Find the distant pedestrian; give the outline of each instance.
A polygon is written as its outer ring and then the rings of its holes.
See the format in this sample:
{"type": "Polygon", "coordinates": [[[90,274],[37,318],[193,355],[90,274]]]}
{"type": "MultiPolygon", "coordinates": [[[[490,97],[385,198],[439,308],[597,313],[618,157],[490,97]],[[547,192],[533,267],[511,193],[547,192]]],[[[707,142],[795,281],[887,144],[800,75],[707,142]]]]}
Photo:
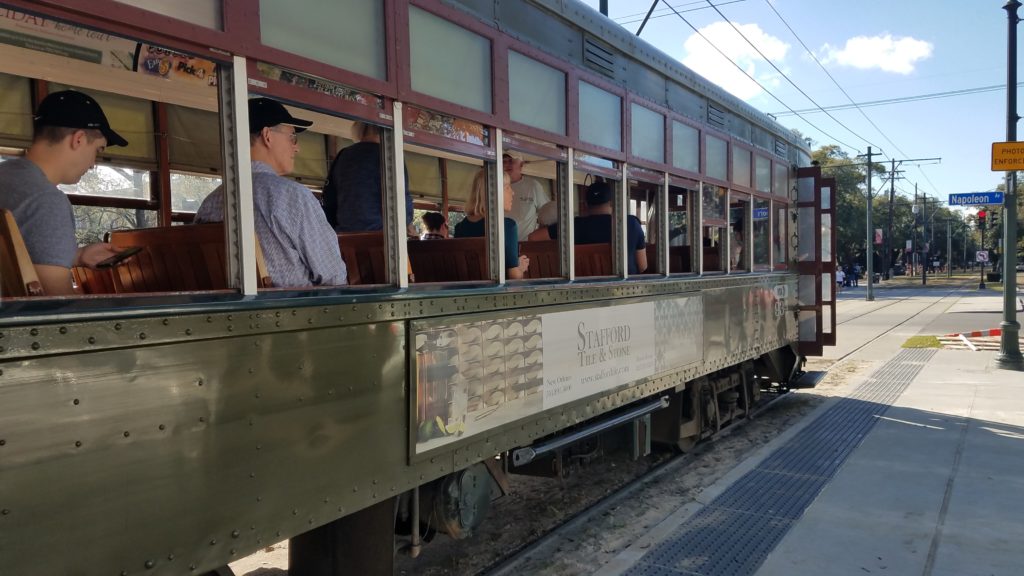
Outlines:
{"type": "Polygon", "coordinates": [[[840,266],[836,271],[836,283],[837,287],[836,291],[837,295],[841,290],[845,283],[846,278],[843,270],[840,266]]]}

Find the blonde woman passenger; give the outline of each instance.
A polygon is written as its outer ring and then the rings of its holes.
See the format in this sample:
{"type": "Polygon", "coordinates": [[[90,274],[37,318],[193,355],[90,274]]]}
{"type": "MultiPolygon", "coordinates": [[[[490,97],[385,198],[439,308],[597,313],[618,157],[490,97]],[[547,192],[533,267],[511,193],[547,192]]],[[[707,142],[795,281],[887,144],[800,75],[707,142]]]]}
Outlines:
{"type": "MultiPolygon", "coordinates": [[[[485,237],[486,199],[486,174],[484,170],[480,170],[476,175],[465,207],[466,217],[454,227],[454,238],[485,237]]],[[[522,279],[529,267],[529,258],[519,254],[518,239],[518,226],[512,218],[504,217],[504,260],[506,267],[506,278],[511,279],[522,279]]],[[[505,172],[504,183],[503,200],[504,210],[508,213],[511,209],[514,197],[509,174],[505,172]]]]}

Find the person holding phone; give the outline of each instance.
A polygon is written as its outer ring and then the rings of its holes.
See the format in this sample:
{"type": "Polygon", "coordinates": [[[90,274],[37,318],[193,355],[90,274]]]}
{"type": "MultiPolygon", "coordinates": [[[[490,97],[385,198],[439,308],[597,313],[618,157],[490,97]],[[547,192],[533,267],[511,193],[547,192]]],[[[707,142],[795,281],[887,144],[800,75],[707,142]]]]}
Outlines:
{"type": "Polygon", "coordinates": [[[121,250],[107,243],[97,243],[79,247],[75,237],[75,221],[71,204],[57,184],[76,184],[85,173],[95,165],[97,156],[108,146],[127,146],[127,141],[112,130],[99,104],[91,97],[81,92],[68,90],[49,94],[40,104],[33,118],[33,140],[24,157],[0,162],[0,207],[11,211],[22,235],[45,295],[66,295],[76,293],[70,268],[81,266],[95,268],[102,262],[116,256],[121,250]]]}

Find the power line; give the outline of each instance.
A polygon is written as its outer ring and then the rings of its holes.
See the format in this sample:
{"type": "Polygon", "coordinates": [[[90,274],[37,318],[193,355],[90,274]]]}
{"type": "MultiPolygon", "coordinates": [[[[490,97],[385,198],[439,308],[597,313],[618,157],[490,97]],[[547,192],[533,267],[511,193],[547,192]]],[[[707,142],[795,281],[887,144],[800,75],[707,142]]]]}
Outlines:
{"type": "MultiPolygon", "coordinates": [[[[855,108],[863,108],[896,104],[945,98],[989,92],[1002,91],[1006,89],[1006,84],[969,88],[932,93],[855,103],[826,106],[822,109],[833,111],[855,108]]],[[[819,112],[817,108],[797,110],[799,112],[808,114],[819,112]]],[[[771,114],[776,117],[792,115],[788,110],[771,114]]],[[[1024,82],[1020,82],[1017,87],[1024,87],[1024,82]]]]}
{"type": "MultiPolygon", "coordinates": [[[[646,13],[642,12],[614,18],[614,20],[623,26],[634,23],[641,22],[646,13]]],[[[703,0],[696,0],[679,4],[675,7],[681,8],[686,6],[701,5],[699,7],[682,10],[684,13],[704,10],[708,9],[703,0]]],[[[669,4],[669,7],[654,10],[655,15],[651,15],[650,19],[654,19],[673,15],[668,9],[672,8],[669,4]]],[[[748,0],[731,0],[718,3],[719,6],[744,2],[748,0]]]]}
{"type": "Polygon", "coordinates": [[[844,146],[859,152],[859,149],[846,143],[827,132],[813,123],[801,114],[795,111],[772,92],[758,81],[745,70],[730,58],[672,6],[664,0],[663,1],[673,12],[680,19],[713,48],[724,58],[731,63],[747,77],[756,84],[769,95],[798,117],[805,121],[808,125],[835,141],[844,146]]]}
{"type": "Polygon", "coordinates": [[[847,98],[872,126],[882,135],[885,140],[891,144],[896,151],[903,156],[908,155],[900,149],[856,104],[850,96],[828,71],[795,31],[775,8],[770,0],[765,0],[765,2],[793,35],[805,50],[824,72],[833,83],[847,98]]]}
{"type": "Polygon", "coordinates": [[[869,145],[880,149],[880,148],[853,130],[824,109],[786,74],[771,61],[754,43],[750,41],[728,17],[726,17],[718,7],[712,4],[710,0],[706,0],[709,6],[713,8],[720,17],[724,19],[737,34],[749,45],[775,70],[805,97],[826,115],[853,135],[869,145]]]}

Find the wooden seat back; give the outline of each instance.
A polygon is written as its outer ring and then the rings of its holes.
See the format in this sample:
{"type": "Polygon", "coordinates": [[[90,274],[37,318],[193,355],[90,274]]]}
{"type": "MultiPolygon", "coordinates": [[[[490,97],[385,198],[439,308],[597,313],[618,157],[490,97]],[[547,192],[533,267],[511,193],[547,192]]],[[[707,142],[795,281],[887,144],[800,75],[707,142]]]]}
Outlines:
{"type": "Polygon", "coordinates": [[[703,271],[724,271],[721,260],[719,247],[715,246],[702,246],[703,254],[703,271]]]}
{"type": "Polygon", "coordinates": [[[607,243],[599,244],[578,244],[574,246],[575,252],[575,275],[578,277],[589,276],[610,276],[614,274],[613,270],[611,244],[607,243]]]}
{"type": "Polygon", "coordinates": [[[408,245],[409,259],[417,283],[430,282],[478,281],[488,279],[486,238],[482,237],[436,240],[410,241],[408,245]]]}
{"type": "MultiPolygon", "coordinates": [[[[191,291],[228,289],[224,225],[220,223],[201,224],[119,231],[111,232],[110,243],[118,247],[141,246],[144,250],[111,270],[116,293],[143,292],[191,291]]],[[[258,283],[260,287],[270,287],[271,282],[258,241],[256,247],[258,283]]]]}
{"type": "Polygon", "coordinates": [[[43,296],[44,292],[35,270],[21,234],[12,213],[5,209],[0,209],[0,297],[10,297],[43,296]]]}
{"type": "Polygon", "coordinates": [[[541,240],[519,242],[519,253],[528,257],[530,261],[529,267],[524,277],[528,279],[551,278],[557,278],[562,276],[560,269],[559,244],[557,240],[541,240]]]}
{"type": "Polygon", "coordinates": [[[75,282],[83,294],[111,294],[116,293],[112,269],[99,269],[95,270],[85,267],[73,267],[72,272],[75,282]]]}
{"type": "Polygon", "coordinates": [[[386,283],[387,269],[383,232],[378,230],[369,232],[338,233],[338,241],[342,257],[346,265],[349,285],[380,284],[386,283]]]}

